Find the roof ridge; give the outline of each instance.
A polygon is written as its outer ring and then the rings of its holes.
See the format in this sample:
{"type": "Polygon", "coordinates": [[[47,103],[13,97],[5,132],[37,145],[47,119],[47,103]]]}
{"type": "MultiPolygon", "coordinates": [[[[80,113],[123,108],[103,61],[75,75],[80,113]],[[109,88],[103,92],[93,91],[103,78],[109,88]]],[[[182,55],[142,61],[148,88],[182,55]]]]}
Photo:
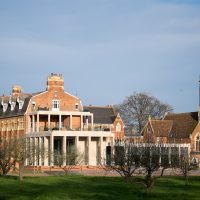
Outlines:
{"type": "Polygon", "coordinates": [[[85,107],[98,108],[113,108],[113,106],[82,106],[85,107]]]}
{"type": "Polygon", "coordinates": [[[170,119],[164,120],[165,119],[161,120],[157,119],[158,120],[154,119],[150,121],[163,122],[170,122],[174,120],[168,120],[170,119]]]}
{"type": "Polygon", "coordinates": [[[199,113],[196,111],[192,111],[194,112],[189,112],[175,113],[169,113],[165,116],[170,115],[179,115],[186,114],[195,113],[199,113]]]}

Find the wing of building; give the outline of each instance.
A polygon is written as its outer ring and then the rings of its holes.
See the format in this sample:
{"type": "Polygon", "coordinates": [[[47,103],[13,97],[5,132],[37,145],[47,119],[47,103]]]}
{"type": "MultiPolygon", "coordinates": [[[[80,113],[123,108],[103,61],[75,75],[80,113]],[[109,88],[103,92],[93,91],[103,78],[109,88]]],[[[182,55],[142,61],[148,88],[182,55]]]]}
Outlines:
{"type": "Polygon", "coordinates": [[[149,119],[144,128],[142,131],[143,139],[144,143],[150,141],[154,143],[158,143],[179,144],[190,144],[191,146],[191,157],[192,157],[199,160],[200,162],[200,125],[199,116],[198,112],[190,112],[186,113],[169,113],[161,120],[159,120],[149,119]]]}
{"type": "MultiPolygon", "coordinates": [[[[64,91],[64,77],[59,74],[51,74],[47,79],[46,90],[37,93],[27,94],[23,94],[21,86],[14,86],[12,90],[12,96],[0,96],[0,135],[8,137],[8,136],[25,135],[31,142],[43,145],[45,147],[51,152],[55,151],[66,152],[67,146],[74,145],[85,155],[84,165],[97,165],[102,157],[104,157],[106,153],[106,147],[111,145],[112,146],[116,140],[123,140],[124,136],[124,125],[119,115],[115,113],[113,108],[111,106],[105,107],[83,106],[81,100],[77,97],[70,94],[64,91]]],[[[44,166],[54,165],[53,156],[51,155],[44,159],[39,159],[33,164],[37,165],[44,166]]]]}

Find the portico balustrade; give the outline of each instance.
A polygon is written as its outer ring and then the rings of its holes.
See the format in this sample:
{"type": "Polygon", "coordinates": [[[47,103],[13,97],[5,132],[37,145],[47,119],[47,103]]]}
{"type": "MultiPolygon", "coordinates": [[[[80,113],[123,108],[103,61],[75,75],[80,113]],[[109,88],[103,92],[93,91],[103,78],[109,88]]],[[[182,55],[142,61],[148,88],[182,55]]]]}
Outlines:
{"type": "Polygon", "coordinates": [[[44,131],[51,131],[55,130],[66,131],[92,131],[93,129],[93,114],[89,112],[70,112],[58,111],[60,112],[52,111],[37,111],[29,114],[29,117],[27,133],[39,132],[44,131]]]}

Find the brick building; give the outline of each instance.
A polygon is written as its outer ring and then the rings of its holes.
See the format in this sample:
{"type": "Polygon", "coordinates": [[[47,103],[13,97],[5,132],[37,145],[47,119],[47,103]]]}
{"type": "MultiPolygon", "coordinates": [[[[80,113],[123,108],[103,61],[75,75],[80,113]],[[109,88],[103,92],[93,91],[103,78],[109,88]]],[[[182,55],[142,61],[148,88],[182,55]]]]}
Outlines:
{"type": "MultiPolygon", "coordinates": [[[[112,146],[116,140],[123,140],[124,136],[124,125],[119,115],[115,113],[113,108],[111,106],[103,107],[83,106],[80,99],[64,91],[64,77],[59,74],[51,74],[47,79],[47,86],[45,91],[31,94],[24,94],[20,86],[14,86],[10,96],[0,96],[0,136],[8,136],[25,135],[32,142],[43,146],[52,152],[56,150],[66,152],[67,146],[74,145],[85,155],[85,165],[97,165],[101,157],[105,157],[106,146],[112,146]]],[[[49,157],[36,161],[35,165],[44,166],[54,165],[53,157],[51,154],[49,157]]]]}
{"type": "Polygon", "coordinates": [[[199,121],[200,112],[191,112],[187,113],[181,113],[177,114],[173,113],[169,113],[161,120],[159,120],[149,119],[144,128],[142,131],[143,138],[143,142],[163,143],[164,144],[190,144],[191,149],[190,154],[191,158],[197,160],[195,161],[200,161],[200,119],[199,121]]]}

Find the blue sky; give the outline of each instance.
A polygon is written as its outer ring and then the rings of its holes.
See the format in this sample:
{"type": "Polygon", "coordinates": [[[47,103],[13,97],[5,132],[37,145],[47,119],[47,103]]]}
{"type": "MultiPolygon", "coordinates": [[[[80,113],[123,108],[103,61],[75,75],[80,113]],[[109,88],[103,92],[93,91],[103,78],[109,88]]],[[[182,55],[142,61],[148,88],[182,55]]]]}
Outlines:
{"type": "Polygon", "coordinates": [[[125,98],[134,92],[146,92],[171,105],[175,112],[181,112],[196,111],[198,107],[198,80],[200,73],[200,1],[188,0],[166,0],[148,0],[144,1],[128,0],[52,0],[9,0],[0,0],[0,86],[0,94],[10,94],[12,85],[17,84],[23,87],[24,92],[36,92],[45,90],[47,76],[51,73],[63,73],[65,80],[65,90],[80,97],[84,105],[109,105],[121,103],[125,98]]]}

